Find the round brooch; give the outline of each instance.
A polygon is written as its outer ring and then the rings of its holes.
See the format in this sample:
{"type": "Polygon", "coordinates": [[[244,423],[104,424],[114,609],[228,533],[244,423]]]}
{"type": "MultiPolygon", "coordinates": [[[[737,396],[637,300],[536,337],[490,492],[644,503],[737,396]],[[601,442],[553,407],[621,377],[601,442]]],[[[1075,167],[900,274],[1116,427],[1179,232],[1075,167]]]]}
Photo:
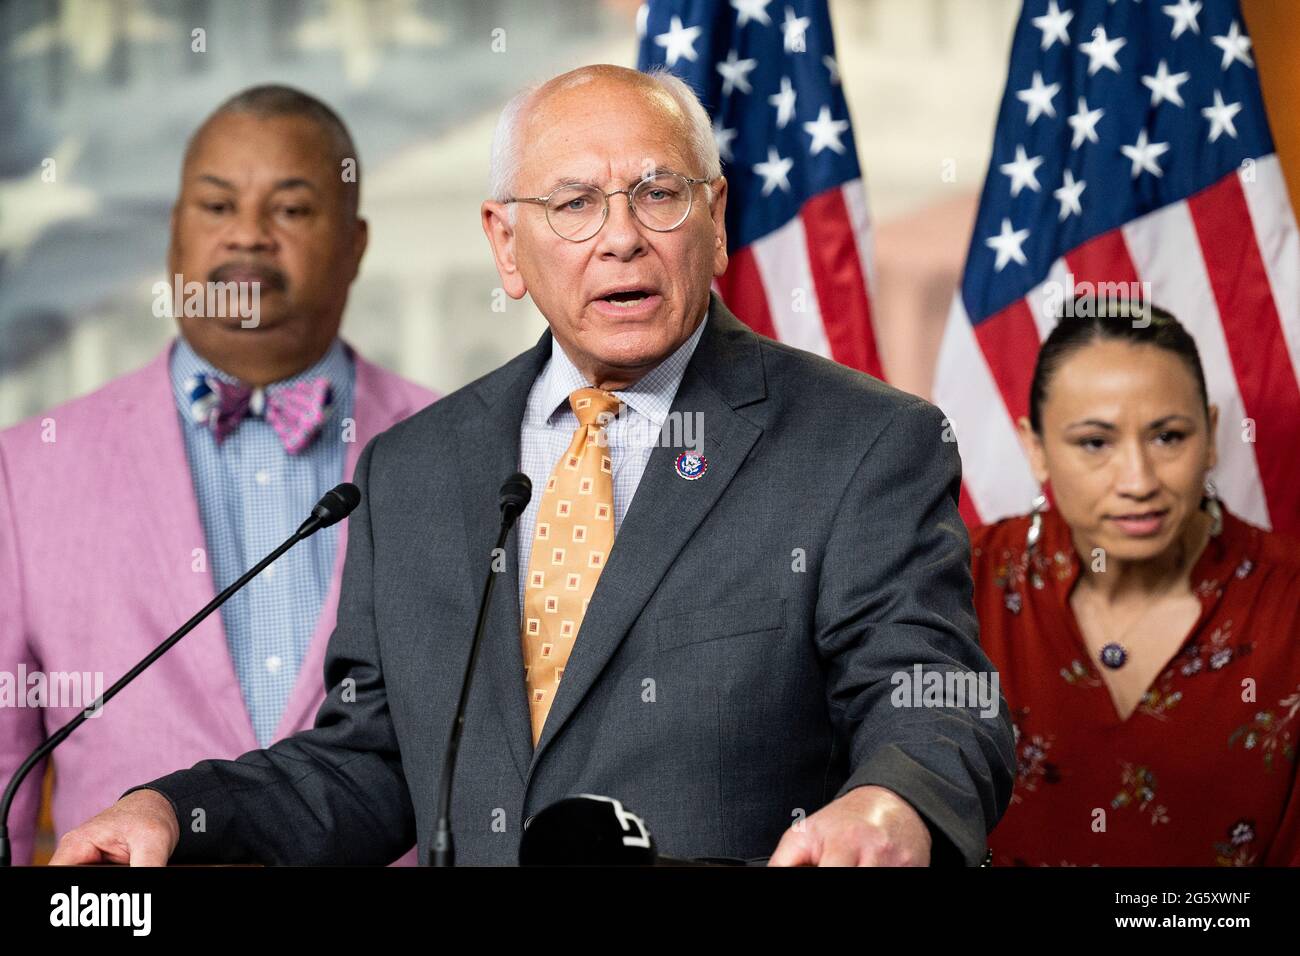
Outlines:
{"type": "Polygon", "coordinates": [[[703,456],[692,452],[683,452],[675,459],[675,468],[679,476],[687,480],[697,480],[704,475],[708,467],[707,459],[703,456]]]}

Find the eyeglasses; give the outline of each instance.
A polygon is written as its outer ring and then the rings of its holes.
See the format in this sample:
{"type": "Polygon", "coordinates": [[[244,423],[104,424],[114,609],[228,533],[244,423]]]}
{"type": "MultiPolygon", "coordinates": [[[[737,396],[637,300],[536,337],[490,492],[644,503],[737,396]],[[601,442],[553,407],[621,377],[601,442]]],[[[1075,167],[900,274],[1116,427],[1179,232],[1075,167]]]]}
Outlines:
{"type": "Polygon", "coordinates": [[[508,198],[505,203],[531,203],[543,205],[549,226],[560,238],[575,242],[581,242],[596,236],[608,217],[610,197],[621,194],[627,195],[631,214],[637,222],[654,231],[669,232],[679,227],[690,214],[693,204],[693,186],[710,180],[686,177],[672,172],[663,172],[641,179],[632,187],[605,193],[589,184],[573,183],[559,186],[546,196],[508,198]]]}

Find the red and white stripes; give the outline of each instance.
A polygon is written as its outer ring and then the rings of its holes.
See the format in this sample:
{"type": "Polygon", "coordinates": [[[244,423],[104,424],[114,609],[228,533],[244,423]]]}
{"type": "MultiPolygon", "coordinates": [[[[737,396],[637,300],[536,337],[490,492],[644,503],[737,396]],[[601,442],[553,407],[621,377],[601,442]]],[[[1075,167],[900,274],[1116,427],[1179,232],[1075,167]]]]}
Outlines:
{"type": "Polygon", "coordinates": [[[725,302],[755,330],[770,337],[880,377],[884,375],[872,325],[869,290],[873,287],[874,264],[871,255],[871,226],[862,179],[856,179],[810,198],[796,219],[731,255],[729,269],[716,285],[725,302]]]}

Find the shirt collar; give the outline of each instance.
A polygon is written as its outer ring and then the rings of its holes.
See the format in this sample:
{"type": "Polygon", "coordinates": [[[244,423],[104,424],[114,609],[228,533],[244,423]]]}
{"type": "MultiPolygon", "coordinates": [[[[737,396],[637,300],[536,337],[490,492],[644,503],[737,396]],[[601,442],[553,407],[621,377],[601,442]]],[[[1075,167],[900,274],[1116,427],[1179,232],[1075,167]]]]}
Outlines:
{"type": "MultiPolygon", "coordinates": [[[[636,382],[626,388],[612,393],[633,410],[647,418],[657,427],[663,427],[686,369],[703,333],[708,317],[707,313],[689,338],[662,362],[636,382]]],[[[538,399],[529,410],[529,419],[535,424],[549,424],[557,413],[565,407],[572,392],[592,385],[573,363],[561,346],[552,338],[551,354],[539,378],[538,399]]]]}
{"type": "MultiPolygon", "coordinates": [[[[353,388],[353,358],[350,348],[336,337],[321,359],[306,369],[288,378],[270,384],[264,388],[269,395],[304,380],[325,377],[332,387],[332,408],[346,408],[353,388]]],[[[182,335],[176,338],[170,358],[170,371],[174,394],[183,417],[189,421],[188,411],[192,400],[185,383],[192,377],[210,375],[230,383],[240,383],[237,378],[217,368],[199,355],[182,335]]]]}

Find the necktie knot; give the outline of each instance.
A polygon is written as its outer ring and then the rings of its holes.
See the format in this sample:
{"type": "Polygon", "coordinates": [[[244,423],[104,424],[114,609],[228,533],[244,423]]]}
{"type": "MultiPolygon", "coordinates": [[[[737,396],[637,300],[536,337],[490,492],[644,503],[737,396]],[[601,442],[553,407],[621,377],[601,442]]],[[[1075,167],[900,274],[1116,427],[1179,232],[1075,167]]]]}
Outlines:
{"type": "Polygon", "coordinates": [[[570,404],[580,423],[585,426],[606,426],[622,407],[621,401],[611,393],[595,388],[588,387],[576,390],[569,396],[570,404]]]}

